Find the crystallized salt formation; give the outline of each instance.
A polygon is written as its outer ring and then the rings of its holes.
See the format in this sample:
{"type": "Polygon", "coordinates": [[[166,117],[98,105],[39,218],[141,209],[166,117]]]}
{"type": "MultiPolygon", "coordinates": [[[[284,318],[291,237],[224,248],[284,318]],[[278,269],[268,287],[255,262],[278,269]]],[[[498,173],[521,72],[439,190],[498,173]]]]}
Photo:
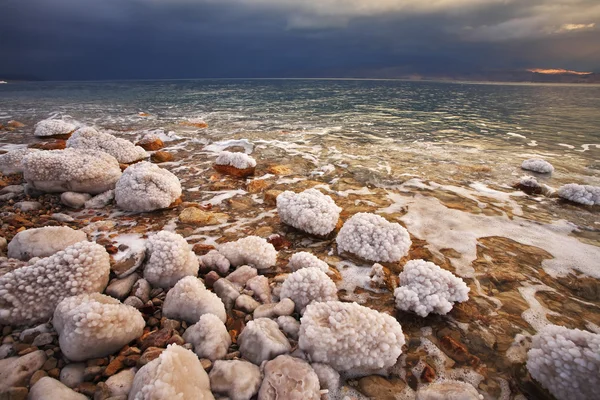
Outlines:
{"type": "Polygon", "coordinates": [[[329,272],[329,267],[327,263],[321,260],[312,254],[307,252],[299,252],[292,255],[289,261],[288,266],[292,271],[296,271],[303,268],[308,268],[313,267],[317,268],[326,273],[329,272]]]}
{"type": "Polygon", "coordinates": [[[573,202],[582,204],[587,205],[600,205],[600,187],[588,185],[570,184],[559,187],[558,193],[559,197],[573,202]]]}
{"type": "Polygon", "coordinates": [[[286,355],[281,355],[276,358],[267,362],[264,366],[264,371],[265,375],[259,391],[258,398],[262,400],[318,400],[321,398],[320,393],[320,386],[318,376],[310,365],[306,361],[286,355]]]}
{"type": "Polygon", "coordinates": [[[600,391],[600,334],[553,325],[549,325],[544,328],[533,337],[532,346],[528,353],[527,368],[533,378],[539,382],[559,400],[583,400],[597,398],[600,391]]]}
{"type": "Polygon", "coordinates": [[[95,243],[83,241],[75,244],[49,257],[38,260],[33,264],[19,268],[0,277],[0,325],[17,325],[30,324],[49,319],[52,315],[57,304],[66,297],[85,293],[102,292],[107,284],[110,271],[110,265],[109,256],[104,247],[95,243]]]}
{"type": "Polygon", "coordinates": [[[554,171],[554,167],[548,162],[544,160],[535,158],[523,161],[521,168],[523,169],[545,174],[551,173],[554,171]]]}
{"type": "Polygon", "coordinates": [[[391,223],[382,217],[374,214],[366,213],[358,213],[353,216],[344,224],[339,233],[336,240],[339,253],[346,251],[367,260],[378,262],[394,262],[399,260],[407,254],[412,243],[408,231],[398,223],[391,223]]]}
{"type": "Polygon", "coordinates": [[[35,125],[34,135],[40,137],[45,137],[61,135],[67,135],[73,132],[77,128],[74,124],[67,122],[63,120],[53,119],[47,119],[39,122],[35,125]]]}
{"type": "Polygon", "coordinates": [[[266,269],[275,265],[277,257],[277,252],[272,244],[268,243],[265,239],[255,236],[249,236],[238,240],[222,244],[218,246],[218,251],[230,261],[231,265],[235,266],[248,265],[252,266],[258,269],[266,269]]]}
{"type": "Polygon", "coordinates": [[[84,127],[77,130],[67,141],[67,147],[72,148],[102,151],[111,155],[116,158],[119,163],[124,163],[128,164],[148,157],[148,153],[140,146],[136,146],[132,143],[124,139],[118,138],[110,134],[104,132],[100,132],[93,128],[89,127],[84,127]]]}
{"type": "Polygon", "coordinates": [[[168,400],[172,399],[185,400],[191,399],[198,400],[214,400],[210,387],[209,379],[197,356],[193,352],[177,345],[173,344],[168,346],[166,350],[162,352],[158,358],[145,365],[136,373],[128,400],[168,400]]]}
{"type": "Polygon", "coordinates": [[[433,263],[422,260],[412,260],[405,264],[403,272],[399,275],[400,285],[394,292],[397,308],[406,311],[412,311],[424,318],[431,313],[446,314],[451,310],[454,302],[463,302],[468,300],[468,294],[470,290],[462,279],[443,269],[433,263]]]}
{"type": "Polygon", "coordinates": [[[130,211],[145,212],[166,208],[181,196],[182,192],[181,185],[178,178],[171,172],[156,165],[148,162],[143,161],[130,166],[124,171],[122,176],[116,184],[115,193],[115,199],[118,206],[123,209],[130,211]]]}
{"type": "Polygon", "coordinates": [[[298,346],[309,355],[312,362],[318,362],[327,364],[339,371],[344,371],[352,369],[366,372],[375,369],[387,368],[393,366],[401,353],[401,349],[405,342],[401,326],[396,319],[391,316],[366,307],[361,306],[356,303],[344,303],[336,301],[316,302],[307,306],[301,321],[298,346]]]}
{"type": "Polygon", "coordinates": [[[202,281],[194,276],[189,276],[180,280],[167,294],[163,306],[163,315],[169,318],[185,320],[190,323],[197,323],[204,314],[214,314],[224,323],[227,317],[224,304],[220,298],[214,293],[206,289],[202,281]]]}
{"type": "Polygon", "coordinates": [[[194,347],[194,352],[201,358],[207,358],[214,362],[215,360],[224,358],[228,351],[229,347],[232,343],[231,338],[223,321],[216,315],[208,313],[201,316],[198,322],[189,327],[183,334],[183,338],[187,343],[191,343],[194,347]]]}
{"type": "Polygon", "coordinates": [[[64,192],[69,191],[96,194],[112,189],[121,176],[119,164],[115,158],[106,153],[92,150],[65,149],[61,150],[41,151],[28,154],[23,158],[22,162],[25,180],[35,189],[46,192],[64,192]]]}
{"type": "Polygon", "coordinates": [[[145,323],[141,313],[136,309],[122,303],[118,300],[108,296],[96,293],[68,297],[61,301],[56,308],[53,319],[53,326],[59,334],[59,343],[61,351],[67,358],[73,361],[81,361],[93,358],[106,357],[142,335],[145,323]]]}
{"type": "Polygon", "coordinates": [[[337,289],[335,283],[320,269],[313,266],[308,268],[303,268],[289,275],[284,282],[281,288],[280,298],[290,298],[294,302],[296,309],[299,313],[303,313],[306,306],[314,301],[319,302],[337,300],[337,289]]]}
{"type": "Polygon", "coordinates": [[[7,175],[15,174],[23,172],[23,168],[22,161],[25,156],[30,153],[39,151],[41,150],[35,149],[24,148],[11,151],[7,153],[0,155],[0,173],[7,175]]]}
{"type": "Polygon", "coordinates": [[[199,268],[199,262],[196,256],[191,250],[187,242],[182,236],[172,232],[166,231],[161,231],[147,239],[146,245],[148,261],[144,269],[144,278],[154,286],[165,288],[169,288],[176,284],[180,279],[186,276],[196,276],[199,268]]]}
{"type": "Polygon", "coordinates": [[[256,166],[256,162],[254,158],[244,153],[234,152],[222,151],[217,158],[215,162],[218,165],[226,165],[231,166],[238,169],[243,169],[252,168],[256,166]]]}
{"type": "Polygon", "coordinates": [[[277,210],[282,222],[298,229],[314,235],[326,236],[334,230],[339,219],[339,214],[342,209],[336,205],[332,198],[315,189],[309,189],[297,194],[290,191],[286,191],[280,194],[277,198],[277,210]]]}

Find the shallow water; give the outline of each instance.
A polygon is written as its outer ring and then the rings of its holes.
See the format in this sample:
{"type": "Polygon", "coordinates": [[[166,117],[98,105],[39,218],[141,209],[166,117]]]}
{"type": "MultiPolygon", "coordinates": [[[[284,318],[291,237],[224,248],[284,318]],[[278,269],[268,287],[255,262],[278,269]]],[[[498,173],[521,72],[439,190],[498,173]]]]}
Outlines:
{"type": "MultiPolygon", "coordinates": [[[[161,164],[181,178],[185,200],[213,204],[213,211],[228,213],[230,219],[219,225],[200,228],[178,223],[176,209],[132,217],[109,208],[77,217],[103,216],[117,221],[115,232],[143,233],[147,230],[173,229],[187,237],[189,243],[216,243],[252,234],[263,236],[279,232],[291,242],[291,249],[280,251],[280,270],[285,272],[285,260],[295,251],[306,250],[315,253],[339,271],[338,284],[341,299],[354,300],[397,316],[407,336],[408,348],[389,380],[407,397],[424,380],[425,363],[435,371],[435,376],[470,381],[488,398],[543,397],[543,393],[527,377],[522,365],[530,336],[549,322],[600,333],[600,214],[598,208],[573,205],[551,197],[527,195],[511,187],[524,173],[519,166],[525,158],[541,157],[555,165],[553,176],[537,176],[540,181],[556,189],[564,183],[600,184],[600,86],[500,85],[383,81],[357,81],[263,80],[259,81],[181,81],[13,84],[0,86],[0,124],[14,118],[28,125],[21,130],[0,133],[0,150],[13,149],[15,144],[32,142],[33,123],[56,114],[108,130],[133,141],[151,129],[162,133],[176,162],[161,164]],[[471,289],[470,301],[456,306],[448,316],[419,317],[394,310],[392,293],[368,286],[369,263],[336,253],[334,240],[317,239],[281,225],[273,206],[265,201],[262,194],[248,193],[246,182],[217,176],[210,167],[219,150],[232,146],[252,154],[258,161],[256,179],[264,179],[271,190],[300,190],[314,186],[332,196],[343,209],[342,219],[362,211],[378,213],[407,227],[414,242],[408,258],[426,258],[464,277],[471,289]],[[210,127],[201,130],[179,124],[189,118],[203,118],[210,127]],[[273,165],[286,165],[291,173],[277,176],[267,169],[273,165]]],[[[363,381],[349,380],[349,387],[357,387],[368,394],[363,381]]],[[[402,263],[385,265],[398,274],[402,263]]]]}

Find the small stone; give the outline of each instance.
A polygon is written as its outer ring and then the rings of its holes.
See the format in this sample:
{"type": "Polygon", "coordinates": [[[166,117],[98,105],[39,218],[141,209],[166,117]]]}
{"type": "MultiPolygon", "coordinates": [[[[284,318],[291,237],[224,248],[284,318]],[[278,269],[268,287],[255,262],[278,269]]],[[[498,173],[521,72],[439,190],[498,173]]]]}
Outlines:
{"type": "Polygon", "coordinates": [[[51,357],[52,358],[48,358],[42,367],[43,370],[48,371],[53,369],[56,368],[57,364],[57,360],[55,358],[51,357]]]}
{"type": "Polygon", "coordinates": [[[41,350],[37,350],[21,357],[13,357],[0,360],[0,392],[10,387],[28,383],[32,375],[43,366],[47,358],[45,352],[41,350]]]}
{"type": "Polygon", "coordinates": [[[144,307],[144,302],[137,297],[133,296],[129,296],[122,302],[125,304],[133,307],[137,309],[140,309],[144,307]]]}
{"type": "Polygon", "coordinates": [[[125,367],[124,361],[126,357],[127,356],[121,355],[119,355],[113,359],[103,371],[103,375],[106,377],[112,376],[114,375],[125,367]]]}
{"type": "Polygon", "coordinates": [[[111,270],[115,273],[118,278],[123,278],[131,274],[141,265],[144,260],[145,256],[145,250],[143,249],[134,250],[130,248],[128,252],[120,260],[115,262],[111,266],[111,270]]]}
{"type": "Polygon", "coordinates": [[[69,207],[77,209],[84,208],[85,202],[91,199],[92,197],[90,194],[86,193],[69,192],[65,192],[61,194],[61,203],[69,207]]]}
{"type": "Polygon", "coordinates": [[[121,300],[125,299],[131,291],[133,286],[140,277],[135,273],[133,274],[121,279],[116,279],[111,282],[106,289],[105,292],[108,295],[121,300]]]}
{"type": "Polygon", "coordinates": [[[167,345],[174,344],[181,346],[184,344],[185,344],[185,340],[179,335],[177,334],[175,334],[168,340],[167,345]]]}
{"type": "MultiPolygon", "coordinates": [[[[15,354],[15,349],[13,344],[11,343],[7,343],[0,345],[0,360],[4,359],[15,354]]],[[[10,336],[8,338],[12,339],[10,336]]]]}
{"type": "Polygon", "coordinates": [[[151,134],[144,136],[141,140],[136,143],[137,146],[141,146],[144,150],[151,151],[155,151],[160,149],[164,147],[164,143],[163,142],[158,136],[151,134]]]}
{"type": "Polygon", "coordinates": [[[131,291],[131,295],[138,297],[143,303],[147,302],[150,298],[151,287],[149,283],[146,279],[142,278],[136,281],[131,291]]]}
{"type": "Polygon", "coordinates": [[[246,295],[247,294],[242,294],[236,299],[235,304],[235,308],[245,312],[248,313],[253,313],[254,311],[260,304],[250,296],[246,295]]]}
{"type": "Polygon", "coordinates": [[[7,241],[5,238],[0,236],[0,252],[4,252],[6,251],[8,242],[7,241]]]}
{"type": "Polygon", "coordinates": [[[239,289],[235,285],[225,278],[221,278],[213,284],[213,290],[222,301],[225,306],[226,310],[231,310],[237,298],[240,294],[239,289]]]}
{"type": "Polygon", "coordinates": [[[60,381],[67,386],[71,388],[74,388],[84,381],[84,372],[86,368],[85,363],[72,363],[67,365],[60,371],[60,381]]]}
{"type": "Polygon", "coordinates": [[[244,178],[248,176],[254,175],[255,171],[255,167],[251,167],[242,169],[229,165],[224,165],[214,164],[213,167],[216,171],[222,174],[227,175],[234,176],[240,178],[244,178]]]}
{"type": "Polygon", "coordinates": [[[62,213],[53,213],[52,215],[51,213],[51,218],[57,221],[62,222],[73,222],[74,220],[74,218],[66,214],[62,213]]]}
{"type": "Polygon", "coordinates": [[[257,276],[258,273],[256,268],[251,267],[247,265],[244,265],[239,267],[234,271],[227,276],[227,279],[234,284],[239,286],[240,288],[244,287],[249,280],[257,276]]]}
{"type": "Polygon", "coordinates": [[[157,163],[168,162],[173,161],[174,157],[173,154],[166,151],[155,151],[151,156],[151,161],[157,163]]]}
{"type": "Polygon", "coordinates": [[[42,208],[42,204],[36,201],[23,201],[15,203],[14,207],[21,210],[21,211],[26,212],[34,211],[38,210],[42,208]]]}
{"type": "Polygon", "coordinates": [[[269,186],[268,182],[262,179],[254,179],[247,184],[247,191],[250,193],[259,193],[261,192],[269,186]]]}
{"type": "Polygon", "coordinates": [[[266,205],[272,205],[270,206],[276,205],[276,199],[278,195],[282,193],[282,191],[278,190],[269,190],[265,192],[264,193],[264,200],[266,205]]]}
{"type": "Polygon", "coordinates": [[[286,355],[281,355],[273,360],[267,362],[264,366],[264,377],[260,388],[258,397],[262,400],[275,400],[279,399],[302,400],[318,400],[321,398],[320,393],[320,385],[318,377],[311,366],[306,361],[286,355]]]}
{"type": "Polygon", "coordinates": [[[137,366],[140,368],[148,363],[153,360],[159,357],[160,355],[165,349],[161,348],[153,347],[149,347],[142,355],[138,361],[138,362],[137,366]]]}
{"type": "Polygon", "coordinates": [[[205,286],[208,288],[213,288],[215,282],[216,282],[221,278],[216,271],[211,271],[205,275],[204,280],[205,286]]]}
{"type": "Polygon", "coordinates": [[[57,380],[50,377],[43,377],[32,387],[28,399],[31,400],[49,400],[53,399],[68,400],[87,400],[84,394],[77,393],[57,380]]]}
{"type": "Polygon", "coordinates": [[[144,338],[142,339],[140,349],[145,352],[146,349],[153,347],[165,348],[169,339],[170,339],[173,334],[173,329],[165,328],[152,332],[144,338]]]}
{"type": "Polygon", "coordinates": [[[232,400],[249,400],[258,393],[262,378],[259,367],[249,362],[240,360],[233,360],[229,361],[217,360],[214,365],[209,375],[211,388],[212,391],[218,393],[226,395],[232,400]]]}
{"type": "Polygon", "coordinates": [[[238,343],[241,354],[248,360],[259,366],[263,361],[270,360],[281,354],[287,353],[291,351],[291,346],[285,335],[279,330],[279,326],[275,321],[265,318],[260,318],[249,322],[238,338],[238,343]]]}
{"type": "Polygon", "coordinates": [[[100,382],[96,385],[96,389],[94,395],[93,400],[104,400],[108,399],[111,395],[111,394],[110,390],[105,382],[100,382]]]}
{"type": "Polygon", "coordinates": [[[91,397],[93,396],[96,390],[96,386],[94,383],[90,382],[84,382],[78,386],[77,389],[79,392],[86,396],[91,397]]]}
{"type": "Polygon", "coordinates": [[[212,250],[215,250],[215,247],[212,245],[210,245],[202,243],[198,243],[193,246],[192,250],[195,254],[199,255],[203,255],[207,253],[212,250]]]}
{"type": "Polygon", "coordinates": [[[271,290],[269,284],[268,278],[263,275],[259,275],[249,279],[246,283],[246,289],[250,290],[254,293],[254,297],[263,304],[267,304],[272,302],[271,295],[271,290]]]}
{"type": "Polygon", "coordinates": [[[101,366],[93,366],[85,368],[83,378],[84,381],[94,381],[96,377],[98,377],[102,375],[105,368],[101,366]]]}
{"type": "MultiPolygon", "coordinates": [[[[385,379],[384,377],[376,375],[373,375],[361,378],[358,382],[358,390],[367,397],[372,398],[386,400],[395,400],[397,394],[402,392],[406,386],[405,382],[399,379],[385,379]]],[[[444,397],[440,397],[440,399],[447,399],[444,397]]]]}
{"type": "Polygon", "coordinates": [[[293,314],[295,305],[293,301],[288,298],[283,298],[280,302],[276,303],[268,304],[261,305],[254,310],[254,318],[272,318],[282,316],[289,316],[293,314]]]}
{"type": "Polygon", "coordinates": [[[58,368],[54,368],[48,371],[47,372],[50,378],[58,379],[60,375],[60,369],[58,368]]]}
{"type": "Polygon", "coordinates": [[[46,376],[48,376],[46,372],[42,370],[37,370],[32,376],[29,382],[29,385],[32,386],[40,379],[46,376]]]}
{"type": "Polygon", "coordinates": [[[131,389],[136,371],[133,367],[129,369],[126,369],[112,376],[107,379],[106,384],[109,390],[111,396],[117,396],[128,395],[131,389]]]}
{"type": "Polygon", "coordinates": [[[218,213],[214,213],[209,211],[205,211],[195,207],[190,207],[185,209],[180,213],[179,217],[179,221],[183,223],[187,223],[192,224],[203,226],[210,225],[217,225],[228,221],[229,216],[226,214],[218,213]]]}
{"type": "Polygon", "coordinates": [[[9,400],[26,400],[28,397],[28,389],[25,387],[12,387],[1,393],[0,394],[0,398],[4,400],[4,399],[9,400]]]}

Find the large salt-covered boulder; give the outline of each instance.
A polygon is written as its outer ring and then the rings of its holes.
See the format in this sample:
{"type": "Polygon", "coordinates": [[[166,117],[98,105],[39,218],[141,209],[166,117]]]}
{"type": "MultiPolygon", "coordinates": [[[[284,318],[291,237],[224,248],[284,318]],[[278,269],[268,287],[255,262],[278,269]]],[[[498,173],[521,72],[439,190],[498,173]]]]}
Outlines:
{"type": "Polygon", "coordinates": [[[364,259],[377,262],[395,262],[407,255],[412,243],[408,231],[398,223],[392,223],[388,221],[381,216],[369,213],[357,213],[344,223],[336,239],[339,254],[346,251],[364,259]]]}
{"type": "Polygon", "coordinates": [[[523,161],[521,167],[522,169],[536,172],[544,174],[548,174],[554,172],[554,167],[548,162],[542,159],[534,158],[523,161]]]}
{"type": "Polygon", "coordinates": [[[318,362],[327,364],[339,371],[354,370],[366,371],[390,367],[394,365],[402,350],[405,340],[401,327],[397,320],[391,316],[366,307],[361,306],[356,303],[344,303],[336,301],[316,302],[307,306],[301,321],[298,346],[309,355],[312,362],[318,362]]]}
{"type": "Polygon", "coordinates": [[[238,240],[222,244],[218,246],[218,251],[230,261],[231,265],[235,266],[248,265],[252,266],[258,269],[267,269],[275,265],[277,257],[277,252],[272,244],[268,243],[265,239],[255,236],[249,236],[238,240]]]}
{"type": "Polygon", "coordinates": [[[241,360],[217,360],[214,363],[209,375],[212,392],[225,394],[232,400],[250,400],[254,395],[258,393],[262,380],[262,375],[259,367],[249,362],[241,360]]]}
{"type": "Polygon", "coordinates": [[[193,276],[188,276],[178,281],[176,285],[167,293],[163,306],[163,315],[168,318],[185,320],[190,323],[197,323],[204,314],[212,314],[217,317],[224,323],[227,317],[224,304],[218,296],[212,292],[206,289],[202,281],[193,276]]]}
{"type": "Polygon", "coordinates": [[[0,173],[7,175],[22,173],[23,169],[22,161],[25,156],[33,152],[41,151],[37,149],[22,148],[10,151],[7,153],[0,155],[0,173]]]}
{"type": "Polygon", "coordinates": [[[289,275],[285,280],[281,288],[280,299],[288,298],[294,301],[296,311],[302,314],[306,306],[314,301],[319,302],[338,300],[336,284],[320,269],[313,267],[303,268],[289,275]]]}
{"type": "Polygon", "coordinates": [[[593,206],[594,205],[600,205],[600,187],[596,186],[587,185],[571,184],[561,186],[558,190],[558,196],[562,198],[576,203],[593,206]]]}
{"type": "Polygon", "coordinates": [[[245,177],[254,174],[256,163],[255,159],[245,153],[222,151],[217,158],[213,167],[217,171],[224,174],[240,177],[245,177]]]}
{"type": "Polygon", "coordinates": [[[33,264],[19,268],[0,277],[0,325],[13,325],[30,324],[51,318],[57,304],[66,297],[87,293],[102,292],[107,285],[110,271],[110,263],[109,256],[104,247],[95,243],[83,241],[75,244],[49,257],[38,260],[33,264]]]}
{"type": "Polygon", "coordinates": [[[201,316],[198,322],[189,327],[184,333],[183,338],[187,343],[191,343],[194,347],[194,352],[201,358],[207,358],[213,361],[225,357],[232,342],[231,338],[223,321],[216,315],[209,313],[201,316]]]}
{"type": "Polygon", "coordinates": [[[65,149],[63,150],[40,151],[27,154],[22,161],[24,177],[32,188],[45,192],[62,192],[69,191],[96,194],[104,192],[113,188],[121,176],[121,171],[117,160],[109,154],[91,150],[65,149]]]}
{"type": "Polygon", "coordinates": [[[331,197],[326,195],[315,189],[309,189],[297,194],[290,191],[286,191],[277,196],[277,210],[282,222],[293,227],[308,233],[321,236],[326,236],[334,230],[339,219],[341,208],[337,206],[331,197]]]}
{"type": "Polygon", "coordinates": [[[34,135],[38,137],[56,137],[65,138],[69,136],[76,130],[77,126],[69,122],[63,120],[55,119],[46,119],[38,122],[35,126],[34,135]]]}
{"type": "Polygon", "coordinates": [[[154,286],[165,288],[169,288],[173,286],[182,278],[186,276],[196,276],[199,268],[199,262],[197,258],[190,248],[187,242],[182,236],[172,232],[166,231],[160,231],[156,235],[150,236],[146,243],[147,252],[146,256],[148,260],[144,269],[144,277],[148,282],[154,286]]]}
{"type": "Polygon", "coordinates": [[[272,359],[277,356],[291,351],[291,346],[287,338],[279,329],[277,322],[267,318],[257,318],[249,322],[238,338],[238,344],[242,356],[255,364],[259,365],[264,361],[272,359]]]}
{"type": "Polygon", "coordinates": [[[189,400],[214,400],[210,387],[209,379],[197,356],[191,351],[174,344],[168,346],[166,350],[161,353],[159,357],[145,365],[136,373],[131,391],[128,396],[128,400],[167,400],[174,399],[189,400]]]}
{"type": "Polygon", "coordinates": [[[60,227],[47,227],[28,229],[17,233],[8,245],[8,257],[26,261],[34,257],[47,257],[76,243],[87,240],[87,235],[82,231],[73,229],[69,227],[62,226],[60,227]]]}
{"type": "Polygon", "coordinates": [[[321,260],[312,254],[308,252],[299,252],[292,255],[288,262],[288,266],[292,271],[296,271],[302,268],[308,268],[313,267],[317,268],[321,270],[325,273],[329,273],[329,267],[327,263],[321,260]]]}
{"type": "Polygon", "coordinates": [[[319,400],[321,397],[319,380],[317,375],[311,366],[306,361],[286,355],[281,355],[276,358],[266,363],[264,367],[264,378],[258,396],[258,400],[319,400]]]}
{"type": "Polygon", "coordinates": [[[462,279],[443,269],[433,263],[422,260],[410,260],[404,267],[403,271],[399,276],[400,286],[394,290],[394,294],[397,308],[406,311],[412,311],[424,318],[431,313],[446,314],[451,310],[454,302],[463,302],[468,300],[468,294],[470,290],[462,279]]]}
{"type": "Polygon", "coordinates": [[[145,323],[141,313],[136,309],[122,303],[118,300],[111,297],[97,293],[91,293],[65,298],[58,305],[55,310],[52,323],[59,335],[59,343],[62,354],[72,361],[82,361],[87,359],[104,357],[113,353],[142,335],[145,323]]]}
{"type": "Polygon", "coordinates": [[[168,207],[180,197],[182,193],[182,189],[179,180],[174,174],[169,171],[149,162],[144,161],[132,165],[127,168],[116,184],[115,191],[115,201],[120,208],[130,211],[143,212],[147,212],[168,207]]]}
{"type": "Polygon", "coordinates": [[[100,132],[91,127],[83,127],[76,130],[67,142],[67,147],[71,148],[95,150],[104,152],[109,154],[116,158],[118,162],[128,164],[147,158],[149,155],[142,147],[136,146],[132,143],[124,139],[118,138],[110,134],[104,132],[100,132]]]}
{"type": "Polygon", "coordinates": [[[533,336],[531,349],[528,351],[527,368],[534,379],[539,382],[559,400],[583,400],[597,398],[600,388],[600,334],[574,329],[570,329],[560,326],[550,325],[545,327],[533,336]]]}

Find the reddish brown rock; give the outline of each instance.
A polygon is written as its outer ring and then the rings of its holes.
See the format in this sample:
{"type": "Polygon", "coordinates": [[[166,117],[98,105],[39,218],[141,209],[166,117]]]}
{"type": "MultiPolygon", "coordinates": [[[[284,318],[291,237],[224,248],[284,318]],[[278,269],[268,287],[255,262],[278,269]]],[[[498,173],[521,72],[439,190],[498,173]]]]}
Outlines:
{"type": "Polygon", "coordinates": [[[251,181],[247,184],[247,191],[250,193],[257,193],[261,192],[265,189],[270,186],[268,182],[264,180],[260,179],[256,179],[251,181]]]}
{"type": "Polygon", "coordinates": [[[199,255],[203,255],[207,254],[210,250],[214,250],[215,248],[214,246],[206,244],[200,243],[198,243],[193,246],[192,250],[195,254],[199,255]]]}
{"type": "Polygon", "coordinates": [[[290,248],[290,247],[292,243],[284,237],[279,235],[272,235],[268,237],[267,241],[274,246],[277,251],[278,251],[285,248],[285,249],[290,248]]]}
{"type": "Polygon", "coordinates": [[[49,142],[33,143],[27,147],[32,148],[44,150],[58,150],[65,149],[66,147],[66,140],[58,139],[57,140],[47,141],[49,142]]]}
{"type": "Polygon", "coordinates": [[[214,164],[213,167],[216,171],[222,174],[243,178],[249,176],[254,175],[255,167],[245,168],[246,169],[241,169],[228,165],[222,165],[214,164]]]}
{"type": "Polygon", "coordinates": [[[425,364],[425,366],[421,374],[421,380],[428,383],[432,382],[436,377],[435,371],[429,364],[425,364]]]}
{"type": "Polygon", "coordinates": [[[190,121],[181,121],[179,124],[183,126],[187,126],[192,127],[203,129],[208,127],[208,124],[204,121],[199,120],[197,121],[194,120],[190,121]]]}
{"type": "Polygon", "coordinates": [[[151,156],[151,161],[156,163],[160,163],[173,161],[174,157],[173,154],[170,153],[166,151],[155,151],[151,156]]]}
{"type": "Polygon", "coordinates": [[[276,205],[276,199],[278,195],[282,193],[282,191],[278,190],[269,190],[264,193],[264,200],[267,205],[276,205]]]}
{"type": "Polygon", "coordinates": [[[284,165],[273,165],[275,166],[270,166],[267,171],[272,174],[277,175],[289,175],[293,173],[293,171],[288,167],[284,165]]]}
{"type": "Polygon", "coordinates": [[[169,340],[173,334],[173,330],[166,328],[155,331],[148,333],[150,334],[145,335],[140,338],[141,343],[140,348],[143,352],[150,347],[154,347],[165,348],[169,340]]]}
{"type": "Polygon", "coordinates": [[[141,147],[148,151],[155,151],[160,149],[164,147],[164,143],[163,142],[160,138],[156,137],[151,140],[143,140],[143,139],[136,143],[136,145],[141,147]]]}
{"type": "Polygon", "coordinates": [[[143,366],[150,362],[151,361],[159,357],[160,355],[165,349],[161,348],[151,347],[145,351],[139,359],[137,364],[138,368],[143,366]]]}

